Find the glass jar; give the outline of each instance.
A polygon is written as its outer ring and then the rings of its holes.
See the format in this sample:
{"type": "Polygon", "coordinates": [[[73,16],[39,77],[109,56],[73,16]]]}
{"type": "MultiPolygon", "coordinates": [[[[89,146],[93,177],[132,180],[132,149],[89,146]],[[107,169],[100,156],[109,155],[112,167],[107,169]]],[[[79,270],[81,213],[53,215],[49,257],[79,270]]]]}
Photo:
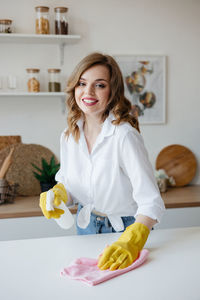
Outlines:
{"type": "Polygon", "coordinates": [[[35,28],[36,34],[48,34],[50,33],[49,26],[49,7],[43,6],[37,6],[36,8],[35,6],[36,14],[36,26],[35,28]]]}
{"type": "Polygon", "coordinates": [[[48,69],[48,78],[49,76],[48,85],[48,91],[51,92],[60,92],[61,90],[60,75],[60,71],[62,70],[58,69],[48,69]]]}
{"type": "Polygon", "coordinates": [[[17,88],[17,77],[14,75],[8,75],[7,80],[7,86],[9,89],[13,89],[13,90],[17,88]]]}
{"type": "Polygon", "coordinates": [[[0,33],[12,33],[12,20],[6,19],[1,19],[0,22],[0,33]]]}
{"type": "Polygon", "coordinates": [[[54,7],[55,17],[55,34],[58,35],[67,35],[68,33],[68,29],[67,14],[68,8],[66,7],[56,7],[55,9],[54,7]]]}
{"type": "Polygon", "coordinates": [[[36,69],[31,68],[27,69],[26,70],[28,74],[28,80],[27,82],[28,92],[40,92],[40,88],[39,75],[40,69],[36,69]]]}

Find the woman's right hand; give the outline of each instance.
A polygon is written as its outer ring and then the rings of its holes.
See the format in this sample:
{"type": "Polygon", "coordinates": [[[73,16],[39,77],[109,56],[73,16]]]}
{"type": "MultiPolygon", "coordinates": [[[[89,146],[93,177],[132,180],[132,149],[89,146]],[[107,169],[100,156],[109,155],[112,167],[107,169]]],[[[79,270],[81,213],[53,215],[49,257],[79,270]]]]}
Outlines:
{"type": "Polygon", "coordinates": [[[66,190],[63,184],[62,183],[58,183],[50,190],[46,192],[41,193],[40,196],[40,204],[39,204],[44,215],[47,219],[54,218],[56,219],[61,217],[60,216],[65,212],[63,210],[58,208],[62,201],[65,203],[67,203],[68,199],[66,190]]]}

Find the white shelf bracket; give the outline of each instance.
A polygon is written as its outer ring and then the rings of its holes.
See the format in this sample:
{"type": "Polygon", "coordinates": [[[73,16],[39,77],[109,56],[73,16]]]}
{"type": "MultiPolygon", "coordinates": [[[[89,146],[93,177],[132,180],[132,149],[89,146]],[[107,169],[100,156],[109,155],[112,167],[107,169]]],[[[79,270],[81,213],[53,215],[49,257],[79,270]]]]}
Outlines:
{"type": "Polygon", "coordinates": [[[59,51],[60,53],[59,52],[60,56],[60,66],[63,66],[64,62],[64,43],[63,43],[59,45],[59,51]]]}

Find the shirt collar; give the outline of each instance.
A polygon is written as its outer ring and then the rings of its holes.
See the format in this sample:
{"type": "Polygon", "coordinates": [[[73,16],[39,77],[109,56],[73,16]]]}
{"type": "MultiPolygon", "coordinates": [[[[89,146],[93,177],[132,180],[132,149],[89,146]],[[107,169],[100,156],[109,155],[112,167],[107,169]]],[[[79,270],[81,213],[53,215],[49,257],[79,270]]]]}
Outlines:
{"type": "MultiPolygon", "coordinates": [[[[100,135],[100,136],[104,137],[109,136],[113,134],[115,129],[115,125],[112,124],[112,121],[116,119],[115,118],[113,114],[114,113],[110,113],[108,117],[107,117],[102,125],[102,129],[100,135]]],[[[83,118],[80,118],[77,122],[77,124],[79,128],[80,132],[83,132],[83,118]]]]}
{"type": "Polygon", "coordinates": [[[113,114],[111,112],[104,122],[102,126],[102,129],[100,134],[103,138],[109,136],[113,134],[115,129],[115,125],[112,124],[112,122],[115,118],[113,114]]]}
{"type": "MultiPolygon", "coordinates": [[[[104,138],[109,136],[113,135],[115,129],[115,125],[112,124],[112,120],[116,119],[115,118],[113,114],[111,112],[102,125],[102,128],[100,133],[98,136],[92,151],[92,154],[98,146],[100,144],[103,142],[104,138]]],[[[80,132],[80,138],[79,143],[81,147],[85,153],[88,153],[88,150],[86,142],[84,135],[83,128],[83,118],[80,118],[77,122],[80,132]]]]}

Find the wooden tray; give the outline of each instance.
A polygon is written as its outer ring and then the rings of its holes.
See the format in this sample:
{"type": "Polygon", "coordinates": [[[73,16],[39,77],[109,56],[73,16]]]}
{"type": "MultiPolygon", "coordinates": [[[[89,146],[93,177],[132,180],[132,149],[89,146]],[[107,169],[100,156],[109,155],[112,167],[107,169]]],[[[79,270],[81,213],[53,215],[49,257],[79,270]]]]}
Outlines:
{"type": "Polygon", "coordinates": [[[196,173],[197,166],[197,162],[195,157],[193,153],[187,148],[181,145],[177,145],[176,144],[165,147],[164,149],[160,150],[162,151],[158,154],[156,161],[156,169],[164,169],[166,172],[168,176],[173,176],[176,182],[176,186],[184,186],[190,183],[191,181],[194,177],[196,173]]]}

